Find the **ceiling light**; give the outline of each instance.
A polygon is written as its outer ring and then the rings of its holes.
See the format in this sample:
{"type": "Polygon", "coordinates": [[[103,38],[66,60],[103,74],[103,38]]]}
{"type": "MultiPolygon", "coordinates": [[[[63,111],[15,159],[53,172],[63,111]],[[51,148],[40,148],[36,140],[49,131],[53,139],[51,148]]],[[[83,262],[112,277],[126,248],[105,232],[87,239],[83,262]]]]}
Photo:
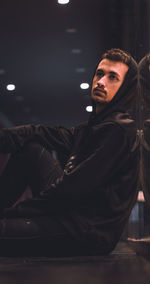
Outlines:
{"type": "Polygon", "coordinates": [[[81,83],[80,86],[81,89],[88,89],[89,88],[89,84],[87,83],[81,83]]]}
{"type": "Polygon", "coordinates": [[[65,32],[72,34],[77,33],[77,29],[73,28],[69,28],[65,30],[67,31],[65,32]]]}
{"type": "Polygon", "coordinates": [[[5,74],[5,70],[4,69],[0,69],[0,75],[1,75],[5,74]]]}
{"type": "Polygon", "coordinates": [[[92,112],[93,111],[93,107],[91,106],[87,106],[86,109],[87,112],[92,112]]]}
{"type": "Polygon", "coordinates": [[[8,84],[6,87],[6,88],[8,91],[12,91],[15,90],[15,85],[13,84],[8,84]]]}
{"type": "Polygon", "coordinates": [[[68,4],[69,2],[69,0],[58,0],[58,3],[61,4],[68,4]]]}
{"type": "Polygon", "coordinates": [[[77,69],[76,67],[76,72],[79,73],[85,73],[86,71],[87,70],[83,67],[78,67],[77,69]]]}
{"type": "Polygon", "coordinates": [[[76,54],[81,54],[82,52],[82,50],[77,48],[75,48],[71,50],[71,53],[76,54]]]}

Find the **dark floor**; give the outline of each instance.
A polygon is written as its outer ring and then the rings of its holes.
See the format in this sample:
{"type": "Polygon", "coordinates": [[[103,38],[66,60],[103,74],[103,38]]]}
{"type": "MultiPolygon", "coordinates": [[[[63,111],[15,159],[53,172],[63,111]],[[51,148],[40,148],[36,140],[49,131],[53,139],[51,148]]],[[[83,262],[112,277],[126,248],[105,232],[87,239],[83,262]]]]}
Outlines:
{"type": "Polygon", "coordinates": [[[107,256],[86,257],[60,258],[38,257],[23,257],[19,258],[13,257],[0,257],[0,284],[26,283],[39,284],[51,283],[72,284],[88,283],[95,284],[107,284],[111,283],[120,284],[145,284],[150,283],[150,261],[141,256],[138,256],[128,244],[124,242],[120,242],[117,246],[113,253],[107,256]]]}
{"type": "MultiPolygon", "coordinates": [[[[26,283],[39,284],[86,284],[150,284],[150,208],[144,203],[137,203],[133,209],[128,223],[125,229],[120,242],[112,253],[106,256],[84,257],[54,257],[27,257],[23,252],[23,257],[10,257],[10,253],[12,246],[14,252],[16,251],[15,247],[22,248],[22,244],[18,243],[14,246],[10,243],[10,247],[6,246],[1,241],[0,252],[0,284],[22,284],[26,283]],[[125,241],[130,238],[129,242],[125,241]],[[8,254],[6,254],[6,247],[8,254]],[[135,249],[138,253],[136,255],[135,249]]],[[[38,248],[34,252],[38,251],[37,256],[39,253],[40,249],[38,244],[38,248]]],[[[25,247],[24,252],[28,251],[25,247]]],[[[20,249],[18,249],[18,253],[20,254],[20,249]]]]}

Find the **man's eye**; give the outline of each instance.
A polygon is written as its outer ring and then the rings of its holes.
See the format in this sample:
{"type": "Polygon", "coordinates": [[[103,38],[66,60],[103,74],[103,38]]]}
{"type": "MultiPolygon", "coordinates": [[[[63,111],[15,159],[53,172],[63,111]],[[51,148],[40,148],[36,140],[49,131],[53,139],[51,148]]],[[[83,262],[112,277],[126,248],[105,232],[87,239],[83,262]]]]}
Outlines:
{"type": "Polygon", "coordinates": [[[109,79],[112,80],[118,80],[118,78],[114,75],[113,74],[109,76],[109,79]]]}
{"type": "Polygon", "coordinates": [[[104,73],[100,71],[97,71],[96,74],[99,78],[100,77],[104,76],[104,73]]]}

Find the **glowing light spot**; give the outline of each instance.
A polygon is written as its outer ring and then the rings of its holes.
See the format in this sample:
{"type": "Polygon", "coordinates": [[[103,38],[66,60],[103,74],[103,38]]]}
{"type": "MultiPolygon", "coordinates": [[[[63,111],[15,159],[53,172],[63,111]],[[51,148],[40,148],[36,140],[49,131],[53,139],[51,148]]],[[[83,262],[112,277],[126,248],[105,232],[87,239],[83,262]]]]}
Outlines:
{"type": "Polygon", "coordinates": [[[89,84],[87,83],[81,83],[80,86],[81,89],[88,89],[89,88],[89,84]]]}
{"type": "Polygon", "coordinates": [[[87,106],[86,109],[87,112],[92,112],[93,111],[93,107],[91,106],[87,106]]]}
{"type": "Polygon", "coordinates": [[[14,88],[16,88],[14,84],[8,84],[6,87],[6,88],[8,91],[12,91],[16,89],[14,88]]]}
{"type": "Polygon", "coordinates": [[[61,4],[68,4],[69,2],[69,0],[58,0],[58,3],[61,4]]]}
{"type": "Polygon", "coordinates": [[[144,196],[143,191],[139,191],[138,194],[137,200],[140,202],[144,202],[145,200],[144,196]]]}

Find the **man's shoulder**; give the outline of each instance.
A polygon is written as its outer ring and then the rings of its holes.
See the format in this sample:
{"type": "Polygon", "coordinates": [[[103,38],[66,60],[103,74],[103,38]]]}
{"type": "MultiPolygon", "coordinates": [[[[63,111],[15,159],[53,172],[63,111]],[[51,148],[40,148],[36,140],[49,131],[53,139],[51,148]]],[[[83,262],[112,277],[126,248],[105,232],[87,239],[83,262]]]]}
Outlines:
{"type": "Polygon", "coordinates": [[[112,121],[113,126],[119,130],[117,131],[120,131],[124,133],[124,137],[126,137],[129,142],[130,140],[130,144],[133,146],[136,142],[137,144],[137,137],[136,133],[137,133],[136,123],[135,119],[133,119],[132,115],[128,113],[123,113],[119,112],[112,116],[112,117],[109,121],[110,124],[112,121]]]}
{"type": "Polygon", "coordinates": [[[135,121],[132,116],[128,113],[124,113],[118,112],[120,113],[117,113],[113,116],[112,117],[114,121],[115,122],[120,124],[121,125],[130,125],[135,123],[135,121]]]}
{"type": "MultiPolygon", "coordinates": [[[[136,123],[135,121],[130,114],[121,112],[116,112],[118,113],[112,113],[111,115],[101,122],[94,126],[94,130],[96,134],[97,131],[97,135],[103,133],[104,133],[109,136],[109,134],[114,133],[114,135],[124,135],[124,137],[128,137],[129,140],[135,140],[136,136],[136,123]]],[[[117,140],[117,137],[116,138],[117,140]]]]}
{"type": "Polygon", "coordinates": [[[120,112],[112,114],[112,116],[106,119],[105,122],[106,124],[110,124],[112,123],[113,125],[117,125],[124,129],[124,130],[133,129],[131,130],[136,130],[136,123],[134,118],[133,120],[133,117],[128,113],[123,113],[120,112]]]}

